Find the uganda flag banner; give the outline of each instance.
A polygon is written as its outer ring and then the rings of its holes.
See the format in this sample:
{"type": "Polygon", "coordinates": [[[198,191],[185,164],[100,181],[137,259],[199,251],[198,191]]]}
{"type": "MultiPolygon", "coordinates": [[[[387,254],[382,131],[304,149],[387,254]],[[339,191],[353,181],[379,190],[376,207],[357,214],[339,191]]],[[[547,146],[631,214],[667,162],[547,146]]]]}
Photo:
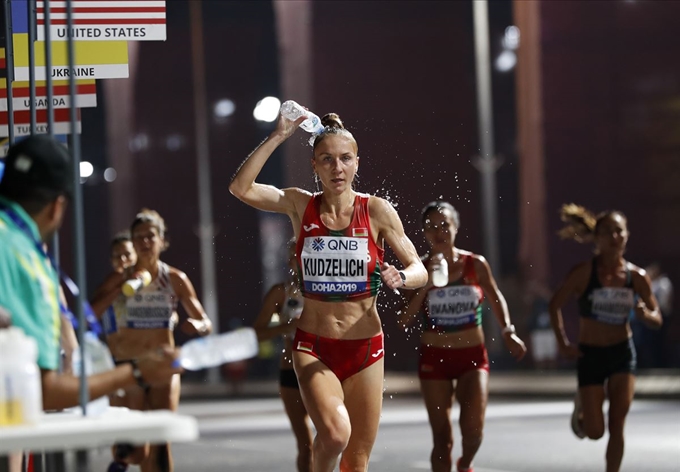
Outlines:
{"type": "MultiPolygon", "coordinates": [[[[88,108],[97,106],[96,87],[96,80],[78,80],[76,83],[76,98],[75,103],[77,108],[88,108]]],[[[13,110],[26,110],[30,109],[30,82],[17,81],[12,83],[13,105],[13,110]]],[[[68,81],[53,81],[52,86],[53,95],[52,100],[53,109],[70,108],[71,103],[69,85],[68,81]]],[[[46,81],[36,81],[36,95],[34,106],[36,110],[47,109],[48,103],[46,81]]],[[[7,90],[5,81],[0,80],[0,111],[7,111],[7,90]]]]}

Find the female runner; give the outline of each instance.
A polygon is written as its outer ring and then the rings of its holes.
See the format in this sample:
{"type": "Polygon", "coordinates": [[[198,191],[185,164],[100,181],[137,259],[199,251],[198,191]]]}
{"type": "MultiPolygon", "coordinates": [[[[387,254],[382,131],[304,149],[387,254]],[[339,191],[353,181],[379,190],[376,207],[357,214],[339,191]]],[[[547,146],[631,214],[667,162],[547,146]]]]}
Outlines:
{"type": "Polygon", "coordinates": [[[424,236],[430,248],[429,253],[423,258],[431,273],[434,265],[443,257],[448,263],[448,283],[443,287],[435,287],[431,276],[426,285],[414,292],[399,320],[404,327],[411,325],[421,312],[425,317],[421,340],[419,370],[420,383],[431,426],[434,444],[431,454],[431,465],[434,472],[450,472],[452,468],[453,429],[451,419],[454,394],[460,405],[459,421],[462,437],[462,455],[455,464],[458,471],[473,471],[472,462],[482,442],[485,413],[488,397],[489,364],[482,325],[482,300],[486,297],[496,318],[502,327],[503,340],[511,354],[519,361],[525,354],[526,348],[511,322],[506,302],[498,287],[487,262],[482,256],[455,247],[455,239],[460,226],[459,214],[449,202],[436,201],[428,204],[422,211],[424,236]]]}
{"type": "Polygon", "coordinates": [[[293,133],[305,117],[292,121],[281,116],[274,131],[243,163],[230,185],[230,192],[244,202],[261,210],[285,213],[291,218],[297,241],[296,254],[301,285],[305,303],[293,342],[293,362],[305,407],[317,430],[312,449],[312,464],[314,472],[331,472],[341,454],[340,471],[366,471],[377,432],[382,403],[384,351],[382,330],[375,303],[382,279],[390,289],[417,288],[426,282],[427,274],[393,207],[384,199],[356,192],[352,187],[359,163],[357,142],[335,113],[322,117],[323,130],[314,139],[311,166],[323,189],[315,195],[298,188],[281,189],[254,182],[262,168],[275,149],[293,133]],[[385,242],[391,247],[404,267],[401,271],[383,261],[385,242]]]}
{"type": "MultiPolygon", "coordinates": [[[[138,357],[146,352],[167,344],[174,346],[173,331],[178,318],[176,312],[177,302],[181,303],[188,317],[181,328],[188,333],[202,336],[211,333],[211,323],[197,297],[192,283],[183,272],[160,261],[160,255],[168,246],[165,221],[156,211],[142,209],[132,222],[130,232],[137,258],[137,263],[121,272],[113,271],[97,291],[92,303],[93,310],[100,317],[109,306],[113,305],[117,332],[116,341],[110,347],[116,363],[135,362],[138,357]],[[122,293],[122,286],[128,280],[140,277],[145,270],[151,275],[151,282],[129,298],[122,293]]],[[[176,410],[179,401],[180,387],[179,376],[175,375],[170,383],[160,386],[139,385],[125,390],[126,406],[132,409],[165,409],[176,410]]],[[[166,445],[140,448],[120,447],[115,460],[110,467],[110,472],[126,470],[128,463],[139,463],[143,472],[172,471],[173,466],[170,447],[166,445]]]]}
{"type": "Polygon", "coordinates": [[[626,216],[620,211],[607,211],[596,216],[582,207],[571,204],[562,206],[561,217],[568,224],[559,232],[562,237],[595,244],[595,256],[573,268],[550,302],[551,323],[562,355],[577,360],[578,388],[571,425],[575,434],[580,438],[600,439],[606,430],[602,406],[606,396],[609,400],[608,427],[610,435],[606,453],[606,472],[619,472],[624,450],[624,423],[634,395],[636,356],[629,322],[631,313],[649,327],[660,328],[662,321],[657,302],[652,292],[650,279],[642,269],[627,261],[624,256],[629,235],[626,216]],[[579,309],[579,324],[578,345],[572,344],[565,333],[561,309],[572,296],[577,297],[579,309]]]}

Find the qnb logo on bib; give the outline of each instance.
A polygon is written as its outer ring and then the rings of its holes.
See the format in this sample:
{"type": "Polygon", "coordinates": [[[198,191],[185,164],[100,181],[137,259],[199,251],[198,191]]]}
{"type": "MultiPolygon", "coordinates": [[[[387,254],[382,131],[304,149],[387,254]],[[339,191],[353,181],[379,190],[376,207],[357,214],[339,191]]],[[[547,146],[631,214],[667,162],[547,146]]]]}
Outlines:
{"type": "Polygon", "coordinates": [[[324,249],[325,243],[323,239],[321,238],[315,238],[312,242],[312,246],[313,250],[317,251],[321,251],[324,249]]]}
{"type": "Polygon", "coordinates": [[[478,288],[474,286],[454,286],[430,291],[428,294],[428,302],[429,316],[436,326],[457,326],[464,325],[475,322],[478,307],[479,307],[481,295],[478,288]]]}
{"type": "Polygon", "coordinates": [[[629,288],[622,288],[607,287],[594,290],[590,296],[593,318],[599,321],[610,324],[624,324],[628,319],[635,305],[634,294],[633,290],[629,288]]]}
{"type": "Polygon", "coordinates": [[[368,240],[364,238],[325,236],[305,238],[301,256],[303,277],[306,292],[320,294],[348,294],[366,291],[368,277],[368,260],[370,260],[368,249],[368,240]]]}

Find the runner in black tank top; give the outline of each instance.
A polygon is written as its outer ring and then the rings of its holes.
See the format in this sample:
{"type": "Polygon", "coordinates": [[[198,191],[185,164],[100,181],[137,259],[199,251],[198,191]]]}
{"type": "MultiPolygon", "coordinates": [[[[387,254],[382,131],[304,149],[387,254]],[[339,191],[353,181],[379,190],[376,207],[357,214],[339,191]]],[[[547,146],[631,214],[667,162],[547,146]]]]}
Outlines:
{"type": "Polygon", "coordinates": [[[550,302],[551,321],[562,355],[577,360],[579,388],[572,417],[572,429],[579,438],[600,439],[605,433],[605,418],[602,410],[605,397],[609,399],[608,425],[610,435],[606,454],[607,472],[616,472],[620,469],[624,447],[624,424],[634,393],[635,350],[632,344],[629,321],[632,314],[650,327],[660,327],[662,322],[657,303],[652,293],[650,280],[642,269],[626,261],[623,257],[629,235],[626,218],[621,212],[611,211],[595,216],[583,208],[572,204],[562,207],[562,219],[568,224],[560,233],[563,238],[570,238],[582,242],[595,242],[597,256],[573,268],[550,302]],[[573,295],[578,297],[580,314],[578,345],[571,344],[564,330],[561,309],[573,295]]]}

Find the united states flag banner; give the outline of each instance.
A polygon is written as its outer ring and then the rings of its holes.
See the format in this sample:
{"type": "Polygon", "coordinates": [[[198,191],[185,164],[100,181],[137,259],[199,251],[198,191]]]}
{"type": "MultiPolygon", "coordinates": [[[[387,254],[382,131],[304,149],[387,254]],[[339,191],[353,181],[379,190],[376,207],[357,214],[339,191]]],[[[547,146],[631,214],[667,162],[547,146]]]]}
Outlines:
{"type": "MultiPolygon", "coordinates": [[[[50,29],[52,41],[65,41],[71,36],[76,40],[99,41],[112,41],[116,40],[135,41],[166,41],[166,0],[72,0],[74,26],[70,32],[66,28],[67,16],[66,2],[51,0],[49,4],[51,25],[50,29]]],[[[45,1],[37,0],[37,12],[38,40],[45,40],[45,1]]]]}

